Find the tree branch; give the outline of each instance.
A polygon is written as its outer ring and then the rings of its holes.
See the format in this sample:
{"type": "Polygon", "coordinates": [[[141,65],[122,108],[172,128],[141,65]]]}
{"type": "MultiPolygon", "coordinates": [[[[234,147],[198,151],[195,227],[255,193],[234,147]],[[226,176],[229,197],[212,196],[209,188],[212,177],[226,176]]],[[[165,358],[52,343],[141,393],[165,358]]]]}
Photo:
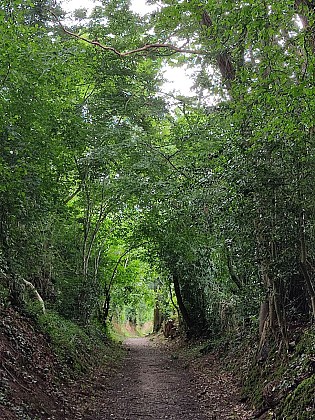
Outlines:
{"type": "Polygon", "coordinates": [[[71,193],[69,197],[68,196],[64,203],[66,204],[72,200],[81,190],[81,186],[80,186],[72,193],[71,193]]]}
{"type": "Polygon", "coordinates": [[[111,46],[105,45],[96,40],[91,41],[87,38],[73,32],[67,29],[61,22],[54,12],[50,11],[50,12],[56,20],[59,25],[64,32],[69,35],[77,39],[81,40],[97,47],[103,50],[110,51],[112,52],[121,58],[134,54],[148,51],[153,50],[165,49],[180,53],[185,53],[198,55],[202,55],[207,54],[200,50],[189,49],[181,47],[176,46],[171,44],[159,43],[145,44],[144,46],[133,49],[128,51],[122,52],[111,46]]]}
{"type": "Polygon", "coordinates": [[[185,178],[188,179],[190,179],[190,177],[173,163],[171,160],[172,158],[177,152],[170,156],[165,155],[161,150],[158,150],[158,148],[150,144],[145,142],[141,142],[141,144],[143,144],[150,149],[164,158],[174,170],[185,178]]]}
{"type": "Polygon", "coordinates": [[[147,241],[134,245],[129,248],[124,252],[123,253],[116,262],[114,269],[112,273],[111,278],[107,288],[109,292],[113,284],[114,278],[115,280],[116,273],[121,262],[124,256],[125,256],[130,252],[135,249],[139,248],[147,243],[147,241]]]}
{"type": "Polygon", "coordinates": [[[40,303],[43,314],[46,314],[46,311],[45,304],[42,298],[36,288],[32,283],[28,281],[23,278],[21,278],[21,279],[25,285],[26,286],[30,288],[33,292],[36,297],[36,298],[39,302],[40,303]]]}

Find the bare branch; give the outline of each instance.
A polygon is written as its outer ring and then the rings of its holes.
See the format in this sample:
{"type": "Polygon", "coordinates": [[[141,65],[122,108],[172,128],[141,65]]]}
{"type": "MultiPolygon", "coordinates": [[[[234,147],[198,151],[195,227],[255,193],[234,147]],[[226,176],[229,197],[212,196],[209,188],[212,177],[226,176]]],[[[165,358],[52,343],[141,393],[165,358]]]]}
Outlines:
{"type": "Polygon", "coordinates": [[[173,155],[168,156],[156,147],[151,145],[151,144],[145,142],[141,142],[141,144],[143,144],[147,147],[161,156],[165,159],[174,170],[185,178],[188,179],[190,179],[190,177],[173,163],[171,160],[179,151],[172,154],[173,155]]]}
{"type": "Polygon", "coordinates": [[[72,200],[81,190],[81,186],[80,186],[72,193],[71,193],[69,197],[67,197],[64,203],[66,204],[72,200]]]}

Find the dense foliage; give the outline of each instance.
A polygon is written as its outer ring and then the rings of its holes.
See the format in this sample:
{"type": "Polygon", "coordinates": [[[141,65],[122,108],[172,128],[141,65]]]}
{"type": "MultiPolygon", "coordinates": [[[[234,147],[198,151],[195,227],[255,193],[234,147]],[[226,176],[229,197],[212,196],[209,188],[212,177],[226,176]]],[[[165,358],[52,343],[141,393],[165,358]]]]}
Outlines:
{"type": "Polygon", "coordinates": [[[21,308],[30,297],[27,290],[64,317],[85,325],[96,319],[103,324],[112,319],[142,323],[153,317],[153,307],[167,317],[177,308],[184,329],[191,335],[208,335],[260,326],[259,358],[265,358],[271,336],[288,347],[288,330],[293,323],[309,321],[315,314],[315,249],[313,245],[315,222],[313,189],[315,169],[314,144],[314,57],[315,42],[313,5],[308,0],[282,1],[162,1],[154,14],[141,17],[132,12],[129,1],[105,0],[90,13],[80,10],[75,13],[75,20],[64,19],[64,12],[49,1],[10,1],[2,3],[0,15],[1,37],[0,109],[1,115],[0,255],[1,297],[21,308]],[[186,64],[194,70],[195,96],[188,98],[175,94],[162,95],[162,70],[165,62],[174,65],[186,64]]]}

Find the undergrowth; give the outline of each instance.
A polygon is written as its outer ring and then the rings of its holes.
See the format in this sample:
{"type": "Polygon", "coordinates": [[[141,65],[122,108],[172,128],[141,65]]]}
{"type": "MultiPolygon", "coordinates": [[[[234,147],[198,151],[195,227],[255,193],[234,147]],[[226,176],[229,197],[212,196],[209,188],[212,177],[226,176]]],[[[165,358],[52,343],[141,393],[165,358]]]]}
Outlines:
{"type": "MultiPolygon", "coordinates": [[[[93,367],[97,366],[110,362],[114,362],[121,356],[122,351],[118,345],[113,342],[107,329],[95,322],[91,323],[85,327],[80,326],[74,322],[63,317],[55,311],[49,308],[44,315],[41,306],[38,301],[35,301],[26,294],[19,310],[20,313],[30,319],[35,328],[44,333],[52,345],[53,350],[62,365],[67,368],[70,375],[75,375],[86,372],[93,367]]],[[[0,282],[0,307],[4,309],[11,306],[8,288],[0,282]]]]}
{"type": "Polygon", "coordinates": [[[63,318],[58,314],[52,311],[49,311],[45,314],[38,315],[38,323],[40,326],[42,331],[47,334],[53,346],[55,352],[59,359],[76,373],[85,372],[91,367],[100,361],[100,356],[105,356],[105,344],[97,334],[97,332],[91,328],[87,331],[85,331],[75,323],[63,318]]]}
{"type": "Polygon", "coordinates": [[[257,361],[256,355],[257,343],[257,333],[243,331],[236,335],[223,336],[209,340],[200,350],[202,354],[213,353],[220,357],[225,367],[234,372],[235,376],[242,383],[242,401],[246,401],[255,411],[253,418],[260,418],[263,414],[265,419],[305,420],[315,418],[315,326],[303,325],[292,330],[290,334],[289,350],[280,347],[274,342],[270,345],[268,358],[263,361],[257,361]]]}
{"type": "Polygon", "coordinates": [[[87,372],[91,368],[110,362],[114,362],[121,355],[121,351],[118,347],[108,336],[108,331],[96,322],[90,324],[85,327],[80,326],[74,322],[63,317],[55,311],[51,310],[47,310],[45,314],[41,311],[37,302],[27,303],[26,311],[33,319],[40,329],[48,338],[52,345],[54,351],[61,363],[69,369],[69,373],[74,375],[87,372]]]}
{"type": "Polygon", "coordinates": [[[248,368],[247,374],[245,371],[243,386],[244,397],[257,409],[257,413],[264,412],[268,413],[265,418],[274,419],[285,419],[287,420],[315,418],[315,379],[314,375],[315,371],[315,333],[314,326],[305,326],[297,329],[291,333],[289,345],[289,349],[280,349],[275,343],[270,348],[268,358],[264,361],[259,362],[254,358],[248,368]]]}

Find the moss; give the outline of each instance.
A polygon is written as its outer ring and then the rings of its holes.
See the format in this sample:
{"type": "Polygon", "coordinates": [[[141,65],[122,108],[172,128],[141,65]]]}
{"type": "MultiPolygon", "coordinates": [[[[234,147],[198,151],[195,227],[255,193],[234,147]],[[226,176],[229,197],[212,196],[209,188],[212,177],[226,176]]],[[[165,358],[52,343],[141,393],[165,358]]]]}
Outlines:
{"type": "Polygon", "coordinates": [[[301,337],[296,347],[295,352],[296,354],[300,355],[304,353],[313,353],[315,350],[315,331],[314,327],[307,329],[301,337]]]}
{"type": "Polygon", "coordinates": [[[256,407],[261,407],[263,403],[262,391],[263,387],[263,382],[262,373],[260,367],[255,364],[249,372],[244,384],[243,389],[243,395],[249,398],[252,404],[256,407]]]}
{"type": "Polygon", "coordinates": [[[281,379],[283,377],[285,373],[287,368],[284,364],[280,364],[276,369],[274,374],[274,378],[277,379],[281,379]]]}
{"type": "Polygon", "coordinates": [[[306,420],[315,417],[315,395],[314,391],[315,387],[315,374],[300,383],[294,391],[287,396],[281,409],[279,415],[287,420],[295,420],[293,419],[306,420]]]}

